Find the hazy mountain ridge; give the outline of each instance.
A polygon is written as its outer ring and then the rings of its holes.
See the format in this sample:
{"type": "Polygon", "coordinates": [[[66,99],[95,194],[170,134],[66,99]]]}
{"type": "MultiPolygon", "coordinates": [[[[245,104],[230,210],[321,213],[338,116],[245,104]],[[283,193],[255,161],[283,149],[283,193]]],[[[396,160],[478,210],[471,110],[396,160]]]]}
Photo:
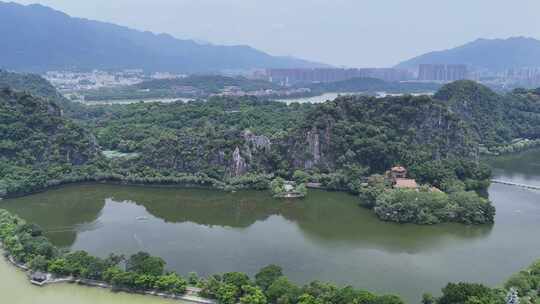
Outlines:
{"type": "Polygon", "coordinates": [[[479,39],[458,47],[446,50],[430,52],[400,63],[395,67],[402,68],[412,68],[416,67],[420,64],[466,64],[473,67],[494,70],[496,71],[510,68],[529,67],[540,67],[540,41],[532,38],[520,37],[513,37],[506,39],[479,39]]]}
{"type": "Polygon", "coordinates": [[[223,46],[207,44],[199,44],[191,40],[181,40],[167,34],[156,34],[149,32],[144,32],[113,24],[71,17],[63,13],[41,5],[31,5],[25,6],[13,3],[0,2],[0,34],[4,39],[3,46],[0,50],[0,67],[20,71],[42,71],[58,69],[118,69],[141,68],[151,71],[167,71],[192,73],[254,68],[315,67],[324,65],[293,58],[272,56],[247,46],[223,46]]]}

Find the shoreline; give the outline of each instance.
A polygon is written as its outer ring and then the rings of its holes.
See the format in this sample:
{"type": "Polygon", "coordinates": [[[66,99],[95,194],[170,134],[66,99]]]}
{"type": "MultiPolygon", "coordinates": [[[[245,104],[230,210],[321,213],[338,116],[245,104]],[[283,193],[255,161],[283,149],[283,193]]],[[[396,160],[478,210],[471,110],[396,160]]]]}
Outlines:
{"type": "MultiPolygon", "coordinates": [[[[62,187],[74,185],[74,186],[81,185],[99,184],[106,185],[115,185],[139,187],[169,188],[188,189],[201,189],[218,191],[223,192],[230,192],[225,190],[218,187],[200,185],[196,184],[184,184],[180,183],[176,184],[168,183],[138,183],[126,181],[109,179],[102,180],[98,180],[76,181],[71,182],[69,181],[62,181],[58,184],[49,186],[31,191],[25,192],[8,193],[7,195],[0,197],[0,201],[7,199],[13,199],[20,198],[32,195],[46,192],[52,190],[61,189],[62,187]]],[[[248,188],[243,190],[249,190],[248,188]]]]}
{"type": "MultiPolygon", "coordinates": [[[[198,184],[178,183],[177,184],[171,183],[139,183],[120,180],[108,179],[101,180],[73,181],[74,182],[66,181],[62,181],[58,184],[49,186],[31,191],[27,192],[22,192],[10,193],[0,198],[0,202],[3,200],[20,198],[36,194],[47,192],[47,191],[60,189],[67,186],[88,185],[96,184],[107,185],[115,185],[137,187],[168,188],[175,189],[196,189],[209,190],[227,193],[235,193],[239,191],[258,191],[263,192],[267,190],[259,190],[252,188],[246,188],[235,190],[228,190],[218,187],[198,184]]],[[[326,188],[316,183],[307,183],[306,186],[309,189],[333,192],[338,192],[349,193],[349,191],[345,189],[335,189],[326,188]]]]}
{"type": "Polygon", "coordinates": [[[31,270],[25,265],[16,262],[13,257],[3,250],[3,246],[0,242],[0,253],[8,263],[16,268],[16,269],[25,273],[29,283],[39,287],[47,287],[48,285],[63,284],[75,284],[87,287],[107,289],[111,292],[123,292],[128,294],[160,297],[166,299],[179,300],[196,304],[216,304],[217,302],[213,300],[201,297],[198,295],[201,289],[192,286],[188,286],[185,294],[181,295],[165,293],[152,290],[142,291],[136,291],[125,288],[116,288],[112,285],[105,282],[71,277],[55,278],[53,274],[49,273],[45,273],[47,279],[42,282],[35,281],[31,279],[31,270]]]}

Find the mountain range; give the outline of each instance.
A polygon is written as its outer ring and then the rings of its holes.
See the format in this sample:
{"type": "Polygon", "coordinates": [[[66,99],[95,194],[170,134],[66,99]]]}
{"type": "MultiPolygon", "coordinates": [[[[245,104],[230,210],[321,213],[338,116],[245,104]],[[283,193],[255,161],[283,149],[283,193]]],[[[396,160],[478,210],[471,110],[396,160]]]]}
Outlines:
{"type": "Polygon", "coordinates": [[[144,32],[113,24],[72,17],[59,11],[37,4],[27,6],[14,3],[0,2],[0,34],[3,40],[0,50],[0,68],[20,71],[41,72],[49,70],[76,69],[132,69],[141,68],[147,71],[164,71],[186,73],[203,73],[227,70],[244,70],[260,68],[319,67],[324,65],[290,57],[276,57],[247,46],[225,46],[199,43],[192,40],[181,40],[167,34],[156,34],[149,32],[144,32]]]}
{"type": "Polygon", "coordinates": [[[530,67],[540,67],[540,41],[532,38],[520,37],[513,37],[506,39],[479,39],[458,47],[446,50],[432,52],[424,54],[403,62],[397,65],[398,68],[414,68],[421,64],[465,64],[471,67],[482,69],[488,69],[494,71],[500,71],[511,68],[530,67]]]}

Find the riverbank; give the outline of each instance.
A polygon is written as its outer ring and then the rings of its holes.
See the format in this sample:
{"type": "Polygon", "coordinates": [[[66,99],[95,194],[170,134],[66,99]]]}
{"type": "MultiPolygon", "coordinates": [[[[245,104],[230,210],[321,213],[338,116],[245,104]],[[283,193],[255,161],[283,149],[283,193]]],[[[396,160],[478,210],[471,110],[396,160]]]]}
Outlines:
{"type": "Polygon", "coordinates": [[[88,287],[75,284],[56,284],[41,288],[33,285],[29,283],[25,272],[20,270],[12,265],[4,258],[0,257],[0,291],[2,303],[17,304],[28,304],[32,303],[47,304],[148,304],[192,304],[192,303],[176,300],[125,293],[121,292],[115,293],[105,289],[88,287]]]}
{"type": "MultiPolygon", "coordinates": [[[[356,197],[337,192],[312,191],[308,197],[292,204],[255,191],[224,193],[217,191],[174,189],[93,184],[82,186],[71,186],[24,198],[2,202],[2,207],[30,222],[39,224],[56,245],[73,251],[86,250],[97,256],[106,257],[111,252],[130,254],[142,250],[165,259],[170,269],[184,274],[195,271],[203,277],[231,271],[241,271],[253,276],[261,266],[276,263],[282,265],[291,279],[298,284],[307,284],[312,278],[384,293],[398,293],[409,303],[419,303],[422,292],[440,293],[440,288],[449,281],[469,281],[498,286],[512,273],[522,268],[538,257],[539,245],[531,241],[540,222],[538,196],[536,192],[494,184],[490,189],[490,194],[498,209],[496,225],[492,226],[470,226],[454,224],[444,224],[435,226],[401,225],[379,221],[369,210],[357,207],[356,197]],[[70,232],[58,232],[60,227],[71,227],[70,232]],[[411,275],[416,278],[412,285],[406,283],[411,275]],[[516,248],[529,248],[516,255],[516,248]],[[137,217],[146,218],[142,222],[137,217]],[[185,246],[186,242],[195,246],[185,246]]],[[[56,290],[56,286],[49,286],[48,290],[56,290]]]]}
{"type": "Polygon", "coordinates": [[[58,277],[51,273],[45,273],[41,274],[47,279],[43,281],[37,281],[32,278],[32,272],[26,265],[16,262],[14,258],[3,250],[3,245],[0,241],[0,253],[8,263],[24,273],[31,284],[41,287],[47,287],[48,285],[65,284],[75,284],[90,287],[105,289],[116,292],[120,291],[129,294],[134,294],[159,297],[166,299],[179,300],[183,301],[184,303],[203,304],[216,304],[216,301],[198,296],[202,289],[192,286],[187,286],[185,295],[166,293],[153,290],[143,291],[136,291],[125,288],[118,288],[107,282],[87,279],[77,278],[72,276],[64,277],[58,277]]]}
{"type": "MultiPolygon", "coordinates": [[[[113,175],[99,175],[95,177],[87,177],[83,179],[72,179],[56,180],[41,188],[35,189],[30,192],[22,192],[8,193],[6,198],[17,198],[68,185],[91,183],[147,187],[189,189],[205,189],[234,193],[238,191],[251,190],[261,191],[270,189],[270,193],[276,198],[289,199],[305,198],[308,193],[308,188],[326,191],[336,191],[354,194],[361,193],[358,204],[373,211],[381,220],[402,223],[410,223],[422,225],[431,225],[449,222],[455,222],[472,225],[492,224],[495,211],[490,201],[484,199],[472,191],[466,191],[464,184],[448,192],[439,191],[424,195],[423,202],[407,205],[411,212],[405,213],[417,212],[418,208],[429,208],[433,214],[438,213],[437,217],[429,214],[422,217],[411,216],[401,217],[392,205],[400,205],[403,198],[389,204],[381,199],[385,191],[379,191],[380,186],[367,183],[363,186],[355,190],[353,182],[350,189],[344,189],[340,187],[329,188],[327,184],[316,182],[297,183],[293,181],[286,181],[281,178],[271,179],[272,175],[256,174],[248,175],[224,182],[210,178],[206,176],[186,175],[173,177],[153,178],[127,177],[111,174],[113,175]],[[428,204],[432,200],[436,200],[438,197],[447,204],[454,204],[458,206],[458,210],[450,210],[453,208],[442,208],[436,204],[428,204]],[[384,210],[381,211],[380,205],[384,205],[384,210]],[[361,195],[366,193],[370,195],[361,195]]],[[[385,184],[384,188],[390,190],[398,195],[406,193],[420,195],[424,187],[418,187],[414,189],[394,189],[385,184]]],[[[371,176],[359,179],[371,180],[371,176]]],[[[417,198],[411,201],[419,201],[417,198]]]]}
{"type": "MultiPolygon", "coordinates": [[[[54,247],[43,234],[43,230],[35,224],[28,224],[22,219],[4,210],[0,210],[0,237],[5,246],[5,252],[12,256],[9,260],[19,267],[28,267],[33,283],[41,286],[62,283],[76,283],[86,286],[103,288],[135,294],[141,294],[206,304],[217,303],[264,303],[272,296],[264,291],[260,278],[270,272],[277,284],[279,278],[287,280],[279,266],[272,265],[262,268],[256,275],[254,281],[247,273],[237,272],[226,272],[203,279],[190,275],[189,282],[195,282],[201,288],[187,287],[187,281],[174,272],[165,272],[165,260],[144,252],[139,252],[128,257],[111,254],[106,258],[100,258],[83,251],[75,251],[63,252],[54,247]]],[[[290,293],[294,292],[298,300],[307,297],[318,297],[318,291],[312,290],[312,286],[332,286],[315,280],[303,288],[288,282],[283,292],[290,293]],[[296,291],[302,292],[296,295],[296,291]]],[[[392,295],[384,295],[380,296],[358,290],[351,290],[360,297],[365,295],[385,303],[400,304],[404,303],[399,297],[392,295]]],[[[336,286],[331,289],[337,295],[345,290],[336,286]]]]}

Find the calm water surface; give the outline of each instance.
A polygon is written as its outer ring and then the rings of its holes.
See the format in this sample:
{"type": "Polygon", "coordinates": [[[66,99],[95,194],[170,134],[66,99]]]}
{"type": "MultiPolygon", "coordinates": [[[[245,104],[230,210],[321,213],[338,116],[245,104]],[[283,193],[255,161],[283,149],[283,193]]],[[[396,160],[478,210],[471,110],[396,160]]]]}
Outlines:
{"type": "Polygon", "coordinates": [[[361,94],[359,93],[340,93],[328,92],[330,93],[325,93],[321,95],[308,97],[304,97],[289,99],[276,99],[276,101],[284,102],[288,104],[295,103],[310,103],[314,104],[319,103],[323,103],[329,100],[333,100],[340,96],[347,95],[352,95],[361,94]]]}
{"type": "MultiPolygon", "coordinates": [[[[494,184],[489,190],[490,198],[497,207],[496,225],[468,226],[457,224],[431,226],[401,225],[381,222],[370,211],[358,207],[356,198],[347,194],[316,191],[310,191],[308,198],[301,201],[287,201],[273,200],[266,192],[244,192],[231,194],[207,190],[194,190],[106,185],[76,185],[22,198],[1,202],[0,206],[44,227],[49,237],[56,245],[74,250],[86,250],[97,255],[104,256],[111,252],[130,254],[143,250],[162,257],[167,261],[168,268],[184,274],[193,271],[203,275],[229,271],[242,271],[253,274],[260,268],[271,263],[283,266],[287,275],[296,282],[303,283],[314,279],[352,285],[379,293],[396,293],[411,303],[418,303],[423,291],[436,293],[449,281],[473,281],[495,286],[501,284],[508,276],[529,264],[540,255],[538,236],[540,229],[540,192],[494,184]]],[[[540,186],[540,151],[533,151],[514,156],[494,160],[496,178],[540,186]]]]}

